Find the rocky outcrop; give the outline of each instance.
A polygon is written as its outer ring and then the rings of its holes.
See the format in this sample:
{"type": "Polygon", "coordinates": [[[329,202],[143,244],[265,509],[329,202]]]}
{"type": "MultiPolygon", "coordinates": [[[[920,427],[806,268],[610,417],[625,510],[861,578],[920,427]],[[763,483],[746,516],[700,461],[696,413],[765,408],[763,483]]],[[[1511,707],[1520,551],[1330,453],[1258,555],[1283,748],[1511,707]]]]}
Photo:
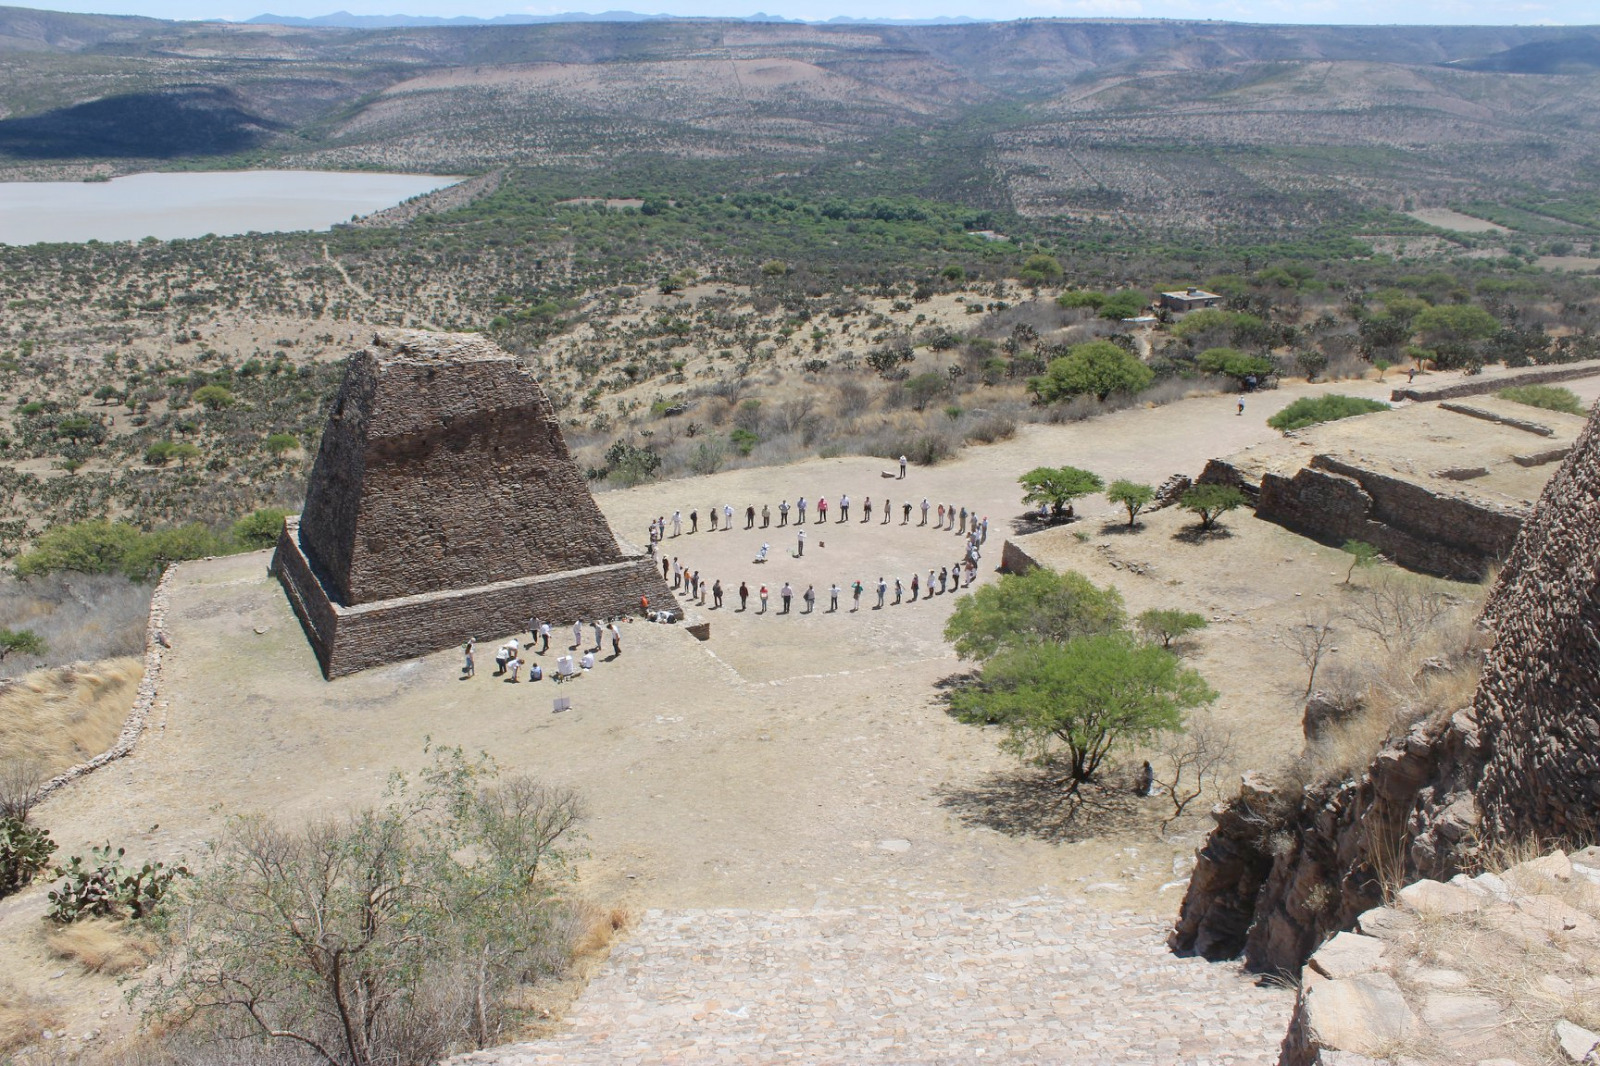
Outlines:
{"type": "Polygon", "coordinates": [[[1241,953],[1255,970],[1295,971],[1328,935],[1353,928],[1359,915],[1378,904],[1384,891],[1418,878],[1448,879],[1475,861],[1485,840],[1516,838],[1584,842],[1600,833],[1600,415],[1593,417],[1521,531],[1483,617],[1496,636],[1471,707],[1442,720],[1426,721],[1383,748],[1364,772],[1347,780],[1308,784],[1248,779],[1240,795],[1217,811],[1218,824],[1201,851],[1171,944],[1216,959],[1241,953]]]}
{"type": "Polygon", "coordinates": [[[1541,1062],[1552,1039],[1567,1062],[1593,1064],[1600,1036],[1567,1017],[1591,1020],[1589,1004],[1600,992],[1593,968],[1600,950],[1600,848],[1569,856],[1559,851],[1496,873],[1454,877],[1449,883],[1422,879],[1399,890],[1391,904],[1360,915],[1357,931],[1341,932],[1316,949],[1304,970],[1279,1066],[1343,1066],[1390,1058],[1403,1049],[1403,1061],[1421,1066],[1466,1061],[1541,1062]]]}

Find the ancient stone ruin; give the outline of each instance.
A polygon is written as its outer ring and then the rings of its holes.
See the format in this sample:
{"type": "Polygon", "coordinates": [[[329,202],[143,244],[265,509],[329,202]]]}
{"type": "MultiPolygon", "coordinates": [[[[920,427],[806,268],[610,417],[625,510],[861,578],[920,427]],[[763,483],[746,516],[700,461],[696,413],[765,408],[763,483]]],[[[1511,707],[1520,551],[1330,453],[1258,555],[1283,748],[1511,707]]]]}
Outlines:
{"type": "Polygon", "coordinates": [[[1418,721],[1405,736],[1386,745],[1361,775],[1302,788],[1249,775],[1239,796],[1218,810],[1218,824],[1202,850],[1173,938],[1174,947],[1217,959],[1242,954],[1253,969],[1295,971],[1328,935],[1355,927],[1363,914],[1382,903],[1383,885],[1428,878],[1446,880],[1475,865],[1483,841],[1518,839],[1582,845],[1600,834],[1600,418],[1599,413],[1591,419],[1520,532],[1483,616],[1495,635],[1471,706],[1442,719],[1418,721]]]}
{"type": "Polygon", "coordinates": [[[518,631],[533,614],[556,623],[637,613],[643,596],[655,604],[670,604],[670,592],[649,558],[622,550],[570,456],[549,402],[531,372],[499,348],[475,335],[396,331],[376,335],[369,346],[352,356],[321,441],[301,515],[287,519],[272,564],[328,678],[458,645],[473,635],[487,639],[518,631]]]}

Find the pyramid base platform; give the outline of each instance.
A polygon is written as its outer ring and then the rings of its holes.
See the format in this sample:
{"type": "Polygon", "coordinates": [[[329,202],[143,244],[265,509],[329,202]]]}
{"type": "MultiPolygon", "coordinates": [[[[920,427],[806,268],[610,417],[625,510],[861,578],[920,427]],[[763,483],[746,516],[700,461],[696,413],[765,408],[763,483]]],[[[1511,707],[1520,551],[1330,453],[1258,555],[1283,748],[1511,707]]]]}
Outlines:
{"type": "Polygon", "coordinates": [[[514,579],[481,586],[414,595],[347,607],[333,601],[300,547],[298,516],[287,518],[271,566],[303,626],[325,677],[333,678],[463,645],[470,636],[487,642],[525,629],[530,616],[560,624],[638,614],[645,596],[653,607],[676,607],[676,602],[652,560],[641,555],[618,563],[553,574],[514,579]]]}

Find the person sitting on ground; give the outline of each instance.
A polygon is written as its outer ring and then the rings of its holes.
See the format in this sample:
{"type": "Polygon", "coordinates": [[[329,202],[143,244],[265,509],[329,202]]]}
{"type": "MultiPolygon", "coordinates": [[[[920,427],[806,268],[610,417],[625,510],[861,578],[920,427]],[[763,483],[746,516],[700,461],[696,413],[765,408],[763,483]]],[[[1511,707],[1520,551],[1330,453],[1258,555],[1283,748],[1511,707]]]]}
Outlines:
{"type": "Polygon", "coordinates": [[[541,665],[536,661],[529,664],[528,682],[536,682],[542,680],[543,674],[541,665]]]}
{"type": "Polygon", "coordinates": [[[579,665],[581,669],[586,671],[594,669],[595,664],[595,659],[593,651],[585,651],[580,660],[579,665]]]}
{"type": "Polygon", "coordinates": [[[754,560],[755,563],[765,563],[770,549],[770,545],[764,542],[761,546],[754,560]]]}

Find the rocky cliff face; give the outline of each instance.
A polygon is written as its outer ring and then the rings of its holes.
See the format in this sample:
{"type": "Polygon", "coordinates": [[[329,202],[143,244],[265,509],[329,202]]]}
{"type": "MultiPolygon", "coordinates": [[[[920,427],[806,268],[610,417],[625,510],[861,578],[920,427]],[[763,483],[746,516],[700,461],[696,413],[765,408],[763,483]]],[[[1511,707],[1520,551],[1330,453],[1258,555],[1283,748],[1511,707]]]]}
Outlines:
{"type": "Polygon", "coordinates": [[[1441,721],[1424,722],[1383,749],[1364,773],[1353,779],[1303,786],[1248,777],[1240,795],[1217,811],[1218,825],[1202,849],[1172,940],[1174,948],[1220,959],[1242,954],[1253,969],[1296,971],[1329,934],[1354,927],[1357,916],[1382,902],[1383,890],[1423,878],[1446,879],[1473,863],[1482,841],[1502,836],[1585,843],[1600,831],[1600,419],[1598,414],[1589,424],[1519,535],[1483,617],[1496,634],[1472,706],[1441,721]]]}

